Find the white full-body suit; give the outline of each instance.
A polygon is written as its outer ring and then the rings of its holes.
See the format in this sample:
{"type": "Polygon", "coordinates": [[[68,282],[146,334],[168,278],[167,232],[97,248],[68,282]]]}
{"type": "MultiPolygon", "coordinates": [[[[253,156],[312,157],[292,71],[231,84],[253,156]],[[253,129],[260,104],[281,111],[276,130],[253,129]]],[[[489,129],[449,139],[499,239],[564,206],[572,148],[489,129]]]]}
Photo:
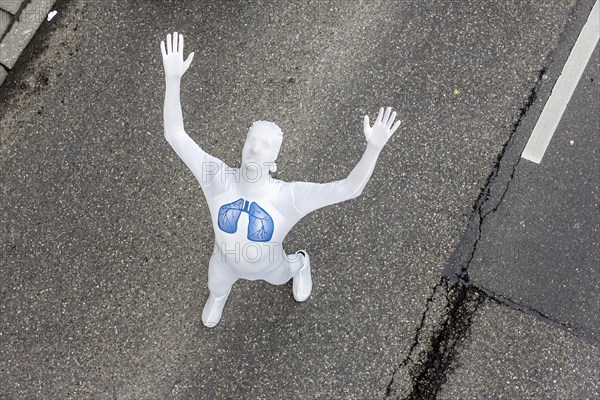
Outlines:
{"type": "Polygon", "coordinates": [[[283,248],[283,241],[290,230],[302,217],[319,208],[353,198],[361,194],[372,173],[380,151],[399,125],[399,121],[394,124],[396,113],[392,113],[391,108],[381,109],[372,128],[367,115],[364,120],[364,132],[367,139],[367,147],[361,159],[346,179],[323,184],[304,182],[285,182],[271,178],[283,136],[280,128],[272,122],[262,121],[255,122],[249,130],[242,154],[242,168],[233,168],[202,150],[184,131],[180,100],[180,80],[193,59],[193,53],[183,62],[183,36],[176,33],[167,35],[167,46],[161,41],[161,48],[166,79],[166,89],[164,109],[164,126],[166,139],[197,179],[203,191],[210,211],[215,237],[215,247],[209,263],[208,284],[210,294],[203,312],[203,323],[210,327],[217,324],[233,283],[238,279],[263,280],[276,285],[283,284],[293,278],[293,289],[295,300],[304,301],[310,294],[312,284],[308,254],[304,251],[286,255],[283,248]]]}
{"type": "Polygon", "coordinates": [[[286,256],[282,244],[289,231],[302,217],[319,208],[355,197],[360,192],[352,193],[347,190],[340,181],[323,184],[303,182],[285,182],[271,178],[257,190],[251,190],[252,178],[245,177],[242,169],[229,167],[220,160],[209,155],[187,136],[182,133],[177,137],[169,137],[170,144],[196,177],[202,188],[209,208],[215,235],[215,248],[209,266],[209,288],[212,293],[218,296],[226,294],[233,283],[239,278],[251,280],[261,279],[276,285],[283,284],[293,277],[302,265],[296,254],[286,256]],[[252,204],[256,210],[252,212],[252,204]]]}

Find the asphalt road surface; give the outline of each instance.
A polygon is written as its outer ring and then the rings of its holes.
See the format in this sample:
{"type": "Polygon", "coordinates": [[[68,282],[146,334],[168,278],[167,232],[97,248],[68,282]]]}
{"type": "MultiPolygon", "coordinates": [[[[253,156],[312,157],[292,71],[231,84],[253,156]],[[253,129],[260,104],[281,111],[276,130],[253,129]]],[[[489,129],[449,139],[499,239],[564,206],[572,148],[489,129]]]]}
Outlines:
{"type": "Polygon", "coordinates": [[[502,203],[484,224],[481,241],[469,271],[473,283],[522,304],[527,304],[550,318],[570,326],[582,335],[598,341],[600,337],[600,246],[600,214],[598,206],[600,197],[600,138],[598,131],[600,111],[599,55],[597,47],[541,163],[537,164],[524,160],[519,162],[502,203]]]}
{"type": "MultiPolygon", "coordinates": [[[[598,338],[560,328],[560,313],[546,321],[498,300],[483,287],[449,286],[442,273],[452,252],[457,248],[491,172],[518,128],[554,56],[582,26],[592,1],[457,2],[359,1],[294,2],[90,1],[57,1],[58,16],[43,26],[2,86],[0,99],[2,225],[0,397],[10,399],[335,399],[434,398],[435,394],[465,389],[480,355],[469,351],[485,342],[536,354],[534,343],[553,352],[555,363],[571,373],[549,380],[522,379],[515,390],[545,385],[549,394],[554,385],[587,387],[593,395],[598,368],[598,338]],[[201,311],[208,294],[206,283],[213,236],[207,206],[197,183],[163,138],[162,117],[164,87],[159,42],[176,29],[186,37],[186,51],[197,54],[181,85],[186,131],[209,153],[237,166],[248,127],[257,119],[275,120],[284,130],[284,142],[278,163],[278,179],[324,182],[345,178],[365,148],[361,117],[388,105],[398,110],[403,124],[383,152],[372,179],[361,198],[314,212],[293,229],[284,246],[290,252],[305,248],[311,254],[314,288],[310,299],[301,305],[293,300],[290,283],[282,286],[243,281],[235,284],[218,327],[209,330],[202,325],[201,311]],[[537,333],[557,330],[576,350],[561,358],[566,346],[551,346],[554,335],[541,338],[537,333]],[[457,343],[463,368],[452,363],[454,352],[439,351],[449,340],[457,343]],[[575,354],[584,354],[590,361],[572,370],[575,354]],[[487,321],[512,323],[519,329],[502,335],[502,324],[487,321]]],[[[511,359],[515,369],[535,369],[545,378],[556,365],[534,356],[511,359]]],[[[573,302],[576,313],[565,321],[591,333],[598,322],[573,302]]],[[[492,368],[485,377],[499,387],[505,376],[492,368]]],[[[523,301],[533,307],[548,298],[534,293],[523,301]]],[[[488,284],[503,288],[502,278],[488,284]]]]}

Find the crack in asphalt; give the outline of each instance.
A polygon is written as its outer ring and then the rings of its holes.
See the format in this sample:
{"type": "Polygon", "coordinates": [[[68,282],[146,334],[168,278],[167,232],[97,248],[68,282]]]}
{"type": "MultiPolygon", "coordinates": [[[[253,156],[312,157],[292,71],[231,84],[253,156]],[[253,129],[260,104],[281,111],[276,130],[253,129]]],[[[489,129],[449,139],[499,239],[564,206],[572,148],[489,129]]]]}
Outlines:
{"type": "Polygon", "coordinates": [[[580,339],[596,347],[600,346],[600,342],[593,338],[586,335],[578,329],[578,328],[567,323],[561,322],[538,310],[530,306],[513,300],[505,296],[495,293],[488,289],[478,287],[471,285],[473,289],[478,291],[489,300],[497,304],[505,306],[512,310],[518,311],[522,313],[551,324],[580,339]]]}
{"type": "MultiPolygon", "coordinates": [[[[527,101],[520,110],[519,115],[512,128],[511,133],[497,157],[491,172],[487,178],[483,188],[478,197],[473,208],[472,213],[478,219],[474,222],[477,226],[478,232],[477,240],[473,241],[470,255],[467,261],[461,268],[459,278],[467,282],[471,281],[468,275],[468,269],[475,255],[477,248],[482,236],[483,225],[487,217],[491,214],[495,213],[504,199],[509,188],[521,159],[520,154],[517,160],[510,166],[511,173],[498,199],[486,213],[483,208],[494,199],[490,197],[491,190],[501,170],[502,162],[507,150],[511,147],[515,139],[515,135],[524,117],[537,98],[537,94],[542,82],[546,68],[542,68],[538,73],[536,83],[531,90],[527,101]]],[[[473,222],[469,220],[469,224],[473,222]]]]}
{"type": "Polygon", "coordinates": [[[484,293],[462,282],[453,285],[443,276],[433,289],[428,299],[419,325],[416,330],[414,342],[406,357],[394,370],[390,381],[386,389],[384,399],[400,398],[394,379],[399,370],[411,364],[409,373],[411,381],[410,392],[403,398],[412,400],[434,398],[446,380],[447,374],[456,354],[456,345],[466,337],[470,329],[472,319],[478,307],[487,297],[484,293]],[[436,325],[433,329],[429,328],[427,322],[430,316],[431,306],[436,302],[436,295],[443,295],[444,304],[438,315],[434,316],[433,321],[436,325]],[[425,344],[424,348],[420,348],[419,344],[425,344]]]}
{"type": "Polygon", "coordinates": [[[488,299],[501,304],[520,310],[524,309],[542,318],[552,321],[541,313],[471,285],[468,270],[474,257],[483,232],[483,224],[489,215],[495,213],[507,194],[521,158],[519,153],[517,160],[508,165],[510,175],[498,196],[492,197],[492,191],[506,161],[505,156],[514,143],[516,134],[525,116],[537,98],[538,91],[542,83],[546,67],[538,71],[536,81],[525,103],[520,109],[509,136],[496,158],[494,165],[483,186],[474,204],[468,224],[460,244],[449,258],[440,281],[432,289],[431,294],[428,298],[419,324],[416,329],[413,342],[404,360],[393,369],[391,379],[385,390],[384,398],[399,398],[394,385],[397,372],[412,362],[413,365],[409,373],[412,384],[411,391],[404,399],[408,400],[425,399],[435,399],[447,376],[456,353],[456,345],[468,335],[474,315],[481,303],[488,299]],[[436,319],[438,328],[431,331],[426,329],[427,321],[437,294],[440,288],[444,288],[445,304],[436,319]],[[471,246],[467,259],[461,262],[462,247],[471,246]],[[473,229],[477,230],[473,241],[468,235],[473,229]],[[427,349],[417,350],[422,343],[428,343],[427,349]],[[454,265],[460,265],[460,274],[455,273],[454,265]]]}
{"type": "MultiPolygon", "coordinates": [[[[412,385],[408,394],[401,399],[408,400],[435,399],[439,391],[446,381],[457,353],[457,345],[468,337],[474,317],[480,305],[486,301],[490,301],[495,303],[551,323],[573,334],[573,327],[557,321],[530,307],[517,303],[512,300],[484,289],[472,285],[459,278],[458,283],[450,283],[446,277],[442,277],[439,283],[432,288],[432,292],[428,299],[419,325],[416,330],[414,341],[406,357],[394,370],[390,381],[385,392],[385,399],[400,399],[401,395],[394,386],[396,373],[404,367],[413,364],[408,372],[412,385]],[[433,318],[438,321],[438,327],[433,329],[427,329],[427,320],[433,304],[436,300],[435,295],[443,288],[445,303],[440,313],[433,318]],[[426,348],[418,349],[421,343],[426,343],[426,348]]],[[[598,342],[588,338],[582,338],[592,345],[598,346],[598,342]]]]}
{"type": "Polygon", "coordinates": [[[430,305],[434,301],[434,297],[437,291],[444,283],[444,279],[443,276],[440,280],[432,289],[431,295],[427,299],[425,309],[422,314],[420,322],[415,331],[415,334],[413,342],[406,356],[399,365],[394,368],[392,372],[392,376],[388,385],[387,385],[384,398],[390,398],[394,393],[393,384],[394,386],[394,379],[399,369],[406,366],[410,362],[415,362],[412,359],[412,355],[417,347],[421,342],[420,338],[422,330],[425,324],[426,319],[429,312],[430,305]]]}
{"type": "Polygon", "coordinates": [[[467,335],[472,324],[472,319],[479,306],[486,299],[477,291],[461,283],[447,288],[450,301],[446,306],[445,317],[439,330],[434,334],[429,350],[422,355],[423,361],[416,365],[411,372],[413,383],[412,392],[404,399],[409,400],[434,399],[445,382],[457,351],[456,347],[467,335]]]}

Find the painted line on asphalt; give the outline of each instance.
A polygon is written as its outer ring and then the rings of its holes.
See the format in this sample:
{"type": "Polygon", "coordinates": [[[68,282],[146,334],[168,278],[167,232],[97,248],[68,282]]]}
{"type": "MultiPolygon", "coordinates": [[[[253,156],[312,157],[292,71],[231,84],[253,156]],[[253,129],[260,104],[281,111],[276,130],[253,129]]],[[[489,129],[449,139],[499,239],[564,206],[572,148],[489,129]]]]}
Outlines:
{"type": "Polygon", "coordinates": [[[546,104],[533,130],[526,146],[522,154],[523,158],[539,164],[570,100],[573,93],[600,37],[600,18],[599,1],[597,0],[569,56],[546,104]]]}

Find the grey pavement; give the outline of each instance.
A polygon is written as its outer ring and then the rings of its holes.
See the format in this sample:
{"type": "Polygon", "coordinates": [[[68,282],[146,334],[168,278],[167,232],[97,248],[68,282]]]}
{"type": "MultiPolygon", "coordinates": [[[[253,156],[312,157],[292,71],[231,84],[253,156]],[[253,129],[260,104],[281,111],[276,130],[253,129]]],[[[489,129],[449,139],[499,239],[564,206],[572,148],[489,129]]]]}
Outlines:
{"type": "Polygon", "coordinates": [[[578,333],[597,342],[600,338],[600,208],[600,139],[598,132],[600,114],[599,51],[597,46],[540,165],[521,159],[515,167],[514,174],[502,201],[486,220],[476,253],[469,268],[469,275],[474,285],[484,288],[517,303],[526,305],[553,320],[568,326],[578,333]]]}
{"type": "Polygon", "coordinates": [[[462,281],[467,281],[472,297],[467,297],[459,309],[472,325],[447,355],[451,361],[443,382],[437,386],[439,398],[487,398],[594,399],[600,397],[600,356],[598,347],[600,280],[600,211],[598,203],[600,162],[598,150],[599,110],[599,64],[598,45],[592,55],[540,164],[529,162],[520,156],[586,17],[586,12],[572,19],[573,29],[567,30],[543,74],[527,109],[503,152],[499,167],[492,172],[487,189],[483,192],[460,245],[449,263],[462,281]]]}
{"type": "MultiPolygon", "coordinates": [[[[429,398],[463,388],[482,362],[479,343],[498,343],[497,348],[558,349],[552,342],[557,336],[574,347],[564,365],[583,354],[588,360],[553,383],[540,368],[545,393],[560,393],[561,386],[582,384],[598,370],[597,340],[580,337],[554,322],[522,312],[476,287],[452,286],[441,275],[450,255],[465,241],[460,239],[492,168],[510,140],[556,50],[591,7],[592,1],[561,1],[504,3],[375,1],[363,2],[113,2],[68,0],[55,3],[59,14],[34,37],[0,90],[0,170],[2,187],[0,399],[345,399],[429,398]],[[245,133],[254,119],[274,119],[284,130],[284,140],[277,178],[285,180],[329,181],[345,177],[363,151],[362,116],[388,104],[400,110],[403,126],[383,152],[371,182],[359,199],[314,212],[294,229],[285,244],[287,250],[307,249],[313,262],[314,293],[305,304],[294,303],[290,284],[277,287],[261,282],[236,282],[219,326],[210,330],[203,327],[200,313],[207,296],[206,269],[213,242],[207,207],[197,183],[164,140],[162,128],[163,75],[158,43],[173,29],[186,35],[186,50],[197,54],[182,83],[182,101],[187,132],[207,151],[237,166],[245,133]],[[502,336],[496,323],[501,317],[515,328],[511,334],[502,336]],[[439,351],[448,344],[451,352],[439,351]]],[[[532,355],[510,358],[516,371],[545,361],[532,355]]],[[[488,380],[498,387],[506,376],[490,367],[488,380]]]]}
{"type": "Polygon", "coordinates": [[[600,351],[597,347],[576,338],[564,331],[549,328],[547,323],[504,307],[499,307],[488,299],[478,310],[471,327],[470,340],[464,342],[456,359],[454,367],[437,398],[441,400],[468,399],[597,399],[600,392],[600,384],[597,379],[600,368],[600,351]]]}

